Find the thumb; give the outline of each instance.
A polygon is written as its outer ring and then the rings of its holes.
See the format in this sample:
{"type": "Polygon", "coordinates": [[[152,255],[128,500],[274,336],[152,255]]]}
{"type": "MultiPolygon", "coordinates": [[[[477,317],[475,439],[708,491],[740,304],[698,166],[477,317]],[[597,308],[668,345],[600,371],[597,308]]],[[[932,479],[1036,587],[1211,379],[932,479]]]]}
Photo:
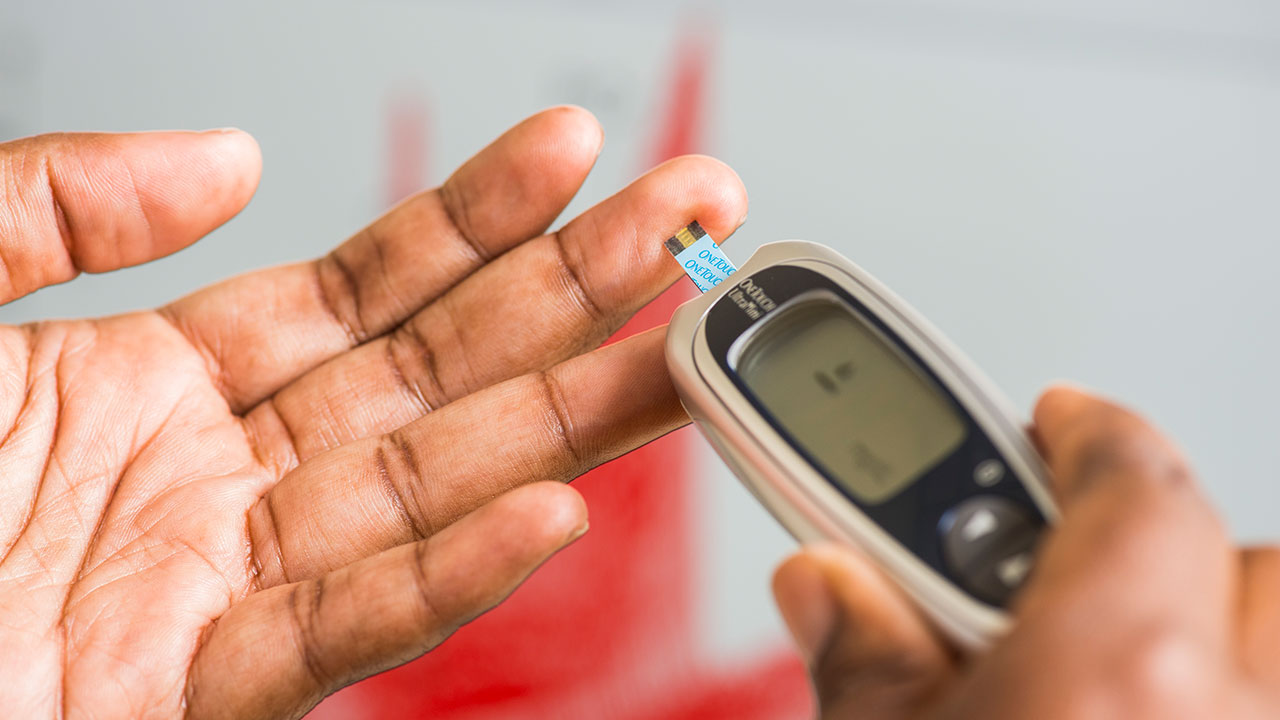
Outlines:
{"type": "Polygon", "coordinates": [[[946,645],[906,597],[868,560],[846,547],[824,544],[806,548],[779,566],[774,578],[774,594],[784,619],[810,669],[823,719],[854,718],[861,720],[903,720],[916,717],[954,672],[954,660],[946,645]]]}
{"type": "Polygon", "coordinates": [[[0,290],[0,302],[7,302],[47,285],[68,281],[81,271],[102,272],[159,258],[189,245],[233,216],[246,204],[257,186],[262,164],[258,148],[252,137],[235,129],[204,132],[167,132],[120,134],[58,134],[38,136],[0,144],[0,290]]]}

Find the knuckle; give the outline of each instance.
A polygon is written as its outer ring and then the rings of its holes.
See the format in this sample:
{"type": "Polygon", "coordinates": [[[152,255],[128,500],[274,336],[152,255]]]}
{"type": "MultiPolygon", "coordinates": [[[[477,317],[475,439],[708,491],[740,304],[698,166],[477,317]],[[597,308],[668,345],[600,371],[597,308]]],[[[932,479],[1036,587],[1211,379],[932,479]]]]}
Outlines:
{"type": "Polygon", "coordinates": [[[342,256],[340,248],[324,256],[314,264],[318,296],[322,309],[343,332],[352,346],[356,345],[368,338],[369,334],[366,330],[362,318],[360,294],[361,290],[355,270],[342,256]]]}
{"type": "Polygon", "coordinates": [[[273,492],[269,491],[250,509],[248,517],[249,569],[255,585],[259,588],[270,587],[288,581],[287,565],[284,558],[279,526],[273,502],[273,492]]]}
{"type": "Polygon", "coordinates": [[[427,487],[415,450],[403,432],[397,430],[382,436],[374,452],[374,462],[378,479],[389,502],[400,513],[402,522],[412,534],[412,539],[420,539],[432,536],[436,530],[418,495],[419,489],[427,487]]]}
{"type": "Polygon", "coordinates": [[[1088,429],[1070,456],[1071,475],[1078,481],[1087,482],[1113,475],[1128,475],[1144,467],[1143,448],[1135,446],[1130,436],[1119,432],[1112,426],[1100,424],[1088,429]]]}
{"type": "Polygon", "coordinates": [[[608,318],[588,286],[586,267],[578,255],[569,251],[562,233],[556,233],[551,236],[554,253],[555,269],[559,274],[571,297],[580,309],[593,323],[598,325],[606,323],[608,318]]]}
{"type": "Polygon", "coordinates": [[[405,341],[403,336],[397,333],[388,337],[384,344],[384,363],[391,374],[395,385],[414,405],[417,415],[423,415],[438,407],[437,401],[440,395],[435,383],[433,363],[429,349],[424,353],[410,353],[414,361],[410,364],[402,356],[401,349],[405,341]],[[424,383],[431,391],[431,398],[424,389],[424,383]],[[425,368],[427,372],[420,372],[418,368],[425,368]]]}
{"type": "Polygon", "coordinates": [[[544,410],[544,415],[558,446],[569,460],[571,465],[576,468],[582,465],[583,461],[576,435],[574,420],[565,401],[560,383],[551,372],[543,371],[536,376],[544,410]]]}
{"type": "Polygon", "coordinates": [[[335,685],[335,677],[324,661],[325,654],[323,650],[320,632],[323,626],[322,607],[325,584],[323,578],[317,579],[296,585],[291,589],[288,606],[289,610],[288,616],[296,639],[296,646],[301,667],[317,688],[327,689],[335,685]]]}
{"type": "Polygon", "coordinates": [[[419,542],[414,545],[412,566],[413,570],[412,577],[414,596],[417,600],[416,606],[420,616],[420,627],[436,629],[447,633],[450,622],[440,606],[430,577],[430,542],[419,542]]]}
{"type": "Polygon", "coordinates": [[[455,309],[453,295],[446,294],[429,307],[429,316],[417,318],[403,326],[424,354],[424,359],[436,383],[448,401],[470,394],[474,389],[488,385],[487,377],[471,365],[471,355],[478,342],[469,335],[468,330],[472,326],[466,313],[455,309]],[[445,350],[449,353],[448,357],[440,357],[445,350]]]}
{"type": "Polygon", "coordinates": [[[77,224],[66,199],[66,194],[55,168],[54,158],[62,141],[60,135],[45,135],[0,146],[0,277],[7,288],[6,299],[12,299],[46,285],[71,279],[78,272],[73,257],[77,224]]]}
{"type": "Polygon", "coordinates": [[[1059,452],[1061,459],[1059,465],[1070,480],[1078,486],[1089,486],[1103,480],[1122,478],[1138,488],[1161,491],[1193,488],[1195,484],[1191,471],[1179,453],[1153,428],[1141,418],[1115,406],[1107,406],[1090,413],[1079,421],[1074,437],[1069,437],[1059,452]]]}
{"type": "Polygon", "coordinates": [[[424,411],[438,409],[452,400],[452,396],[444,384],[441,361],[434,342],[426,336],[416,320],[411,319],[390,335],[387,351],[389,363],[393,372],[409,394],[420,401],[424,411]]]}
{"type": "Polygon", "coordinates": [[[471,208],[473,203],[465,184],[449,179],[439,189],[437,195],[449,224],[456,232],[458,237],[483,264],[492,259],[492,255],[481,241],[475,231],[471,208]]]}

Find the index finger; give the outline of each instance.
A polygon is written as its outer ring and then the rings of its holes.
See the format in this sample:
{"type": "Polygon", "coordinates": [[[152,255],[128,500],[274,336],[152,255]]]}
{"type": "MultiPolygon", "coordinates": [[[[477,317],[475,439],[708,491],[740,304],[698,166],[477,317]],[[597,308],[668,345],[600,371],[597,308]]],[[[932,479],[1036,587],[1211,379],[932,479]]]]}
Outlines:
{"type": "Polygon", "coordinates": [[[246,411],[293,380],[335,356],[387,332],[498,255],[544,231],[572,199],[596,160],[604,135],[594,117],[581,108],[557,107],[539,113],[517,124],[462,165],[437,189],[420,193],[403,202],[321,259],[258,271],[221,282],[169,305],[161,311],[204,355],[209,372],[235,412],[246,411]]]}
{"type": "Polygon", "coordinates": [[[1048,615],[1062,631],[1084,630],[1103,641],[1122,643],[1153,635],[1164,637],[1169,633],[1219,645],[1226,640],[1235,569],[1231,545],[1213,509],[1200,491],[1188,465],[1176,447],[1145,420],[1123,408],[1077,390],[1058,388],[1044,394],[1035,411],[1036,431],[1061,499],[1062,519],[1046,542],[1035,576],[1021,598],[1019,613],[1024,619],[1048,615]]]}

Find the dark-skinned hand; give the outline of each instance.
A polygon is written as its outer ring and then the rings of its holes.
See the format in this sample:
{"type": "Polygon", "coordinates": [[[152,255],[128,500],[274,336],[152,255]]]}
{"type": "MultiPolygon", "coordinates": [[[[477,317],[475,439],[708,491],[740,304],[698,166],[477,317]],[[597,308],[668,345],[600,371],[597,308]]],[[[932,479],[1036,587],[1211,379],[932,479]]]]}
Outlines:
{"type": "Polygon", "coordinates": [[[1013,630],[986,653],[972,658],[958,655],[891,582],[858,552],[831,545],[811,547],[785,563],[775,576],[775,593],[783,614],[810,666],[824,720],[1267,720],[1280,717],[1280,550],[1270,546],[1241,550],[1233,545],[1176,447],[1143,419],[1118,406],[1077,390],[1059,388],[1044,394],[1035,411],[1035,434],[1053,475],[1062,518],[1045,541],[1035,571],[1013,605],[1013,630]]]}
{"type": "MultiPolygon", "coordinates": [[[[665,374],[660,329],[596,350],[601,341],[680,275],[661,240],[695,218],[715,237],[729,236],[746,214],[745,192],[733,171],[709,158],[685,157],[665,163],[554,232],[545,232],[582,184],[603,144],[600,128],[586,111],[557,107],[520,123],[461,167],[439,188],[410,198],[321,259],[235,277],[159,309],[111,317],[0,327],[0,714],[15,718],[273,718],[298,716],[340,686],[419,656],[511,592],[537,566],[587,529],[586,509],[565,481],[687,422],[665,374]]],[[[166,255],[190,244],[240,211],[256,188],[261,162],[255,141],[238,131],[194,133],[50,135],[0,144],[0,302],[87,272],[107,271],[166,255]]]]}

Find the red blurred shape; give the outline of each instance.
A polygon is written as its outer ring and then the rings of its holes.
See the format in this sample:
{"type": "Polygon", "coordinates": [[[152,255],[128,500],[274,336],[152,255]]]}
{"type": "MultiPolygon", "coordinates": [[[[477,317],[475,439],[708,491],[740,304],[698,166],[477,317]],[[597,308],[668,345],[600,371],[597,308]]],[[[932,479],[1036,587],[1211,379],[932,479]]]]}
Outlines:
{"type": "Polygon", "coordinates": [[[389,102],[387,117],[387,167],[386,204],[389,208],[427,185],[427,139],[429,118],[426,103],[418,94],[402,93],[389,102]]]}
{"type": "Polygon", "coordinates": [[[670,91],[659,124],[659,132],[652,159],[655,164],[680,155],[703,151],[704,145],[701,135],[704,131],[709,70],[712,58],[712,37],[704,30],[686,32],[677,44],[674,56],[676,62],[670,91]]]}

